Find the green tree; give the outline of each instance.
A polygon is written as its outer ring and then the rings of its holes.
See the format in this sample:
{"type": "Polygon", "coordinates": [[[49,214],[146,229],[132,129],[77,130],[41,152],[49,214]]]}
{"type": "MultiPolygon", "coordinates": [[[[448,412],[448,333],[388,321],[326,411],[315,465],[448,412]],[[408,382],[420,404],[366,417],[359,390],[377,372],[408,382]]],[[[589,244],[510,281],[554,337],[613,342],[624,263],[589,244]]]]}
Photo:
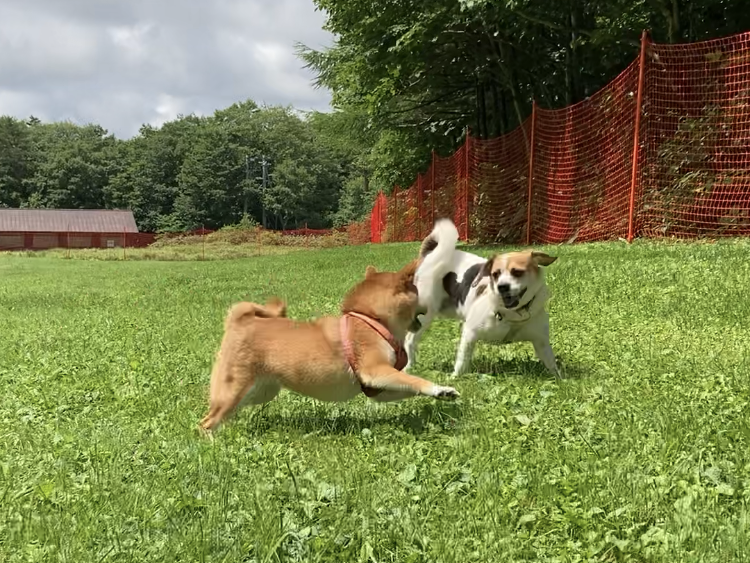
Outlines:
{"type": "MultiPolygon", "coordinates": [[[[402,149],[415,150],[426,163],[430,147],[447,153],[463,140],[463,127],[470,126],[473,136],[493,137],[516,128],[528,116],[533,98],[544,107],[558,107],[584,100],[615,77],[637,56],[641,29],[650,29],[656,42],[695,41],[741,31],[750,28],[750,13],[739,0],[709,0],[699,3],[682,0],[590,0],[583,2],[568,0],[464,0],[404,1],[368,0],[315,0],[316,5],[327,14],[326,28],[337,36],[333,47],[318,51],[299,46],[300,55],[318,75],[318,85],[332,89],[334,106],[343,110],[365,113],[382,130],[396,131],[403,139],[402,149]]],[[[396,165],[402,173],[411,165],[410,158],[396,165]]]]}
{"type": "Polygon", "coordinates": [[[28,180],[29,185],[28,196],[41,205],[53,208],[102,208],[105,203],[105,193],[110,177],[116,166],[115,158],[117,153],[116,139],[101,127],[96,125],[79,126],[66,122],[47,124],[37,124],[30,129],[34,143],[36,160],[33,174],[28,180]]]}
{"type": "Polygon", "coordinates": [[[176,120],[166,123],[160,128],[144,125],[137,136],[121,144],[117,170],[111,180],[106,193],[107,206],[133,209],[133,211],[140,228],[145,231],[180,230],[185,228],[174,215],[174,206],[179,190],[178,178],[187,154],[191,150],[200,130],[205,125],[205,119],[192,116],[179,116],[176,120]]]}
{"type": "Polygon", "coordinates": [[[0,116],[0,207],[18,207],[22,205],[28,200],[30,194],[29,178],[33,175],[35,166],[34,155],[34,146],[29,125],[17,119],[7,116],[0,116]]]}

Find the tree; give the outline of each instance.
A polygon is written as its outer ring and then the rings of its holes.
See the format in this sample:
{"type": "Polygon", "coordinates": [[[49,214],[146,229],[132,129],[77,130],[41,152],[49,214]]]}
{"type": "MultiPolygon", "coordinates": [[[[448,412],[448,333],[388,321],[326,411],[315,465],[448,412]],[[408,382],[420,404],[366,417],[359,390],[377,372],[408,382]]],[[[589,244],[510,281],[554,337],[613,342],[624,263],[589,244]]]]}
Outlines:
{"type": "Polygon", "coordinates": [[[0,120],[0,207],[19,207],[28,199],[30,186],[27,180],[34,174],[34,148],[29,125],[12,117],[2,116],[0,120]]]}
{"type": "Polygon", "coordinates": [[[637,55],[641,29],[650,29],[656,41],[694,41],[744,30],[750,26],[750,13],[740,1],[710,0],[698,4],[681,0],[644,0],[636,3],[623,0],[505,0],[436,0],[432,2],[371,0],[315,0],[316,5],[327,14],[326,28],[338,37],[333,47],[319,52],[299,45],[299,54],[317,74],[318,85],[332,89],[334,107],[366,114],[382,130],[413,132],[402,137],[411,148],[416,140],[425,161],[430,148],[448,152],[461,142],[463,128],[468,125],[475,137],[493,137],[514,129],[528,117],[532,99],[544,107],[558,107],[584,100],[620,73],[637,55]]]}
{"type": "Polygon", "coordinates": [[[50,124],[38,124],[31,127],[32,137],[35,147],[35,156],[34,173],[27,179],[29,187],[27,195],[44,207],[59,208],[100,208],[104,206],[104,194],[115,165],[114,158],[116,154],[116,139],[97,124],[80,127],[71,123],[62,122],[50,124]]]}
{"type": "Polygon", "coordinates": [[[178,230],[185,228],[173,214],[175,200],[178,194],[178,178],[187,154],[192,148],[198,133],[205,123],[205,119],[192,116],[179,116],[176,120],[166,123],[159,129],[146,125],[141,128],[139,135],[128,141],[121,143],[117,169],[109,184],[105,199],[108,207],[117,207],[132,209],[141,230],[149,231],[178,230]]]}

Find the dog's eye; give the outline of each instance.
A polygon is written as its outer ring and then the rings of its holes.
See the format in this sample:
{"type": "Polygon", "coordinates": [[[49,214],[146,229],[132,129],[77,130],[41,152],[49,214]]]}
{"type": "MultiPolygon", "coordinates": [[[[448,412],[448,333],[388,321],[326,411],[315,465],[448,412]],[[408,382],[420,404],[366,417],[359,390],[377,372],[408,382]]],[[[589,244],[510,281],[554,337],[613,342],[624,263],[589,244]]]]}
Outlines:
{"type": "Polygon", "coordinates": [[[500,277],[501,273],[500,271],[496,271],[492,273],[492,277],[495,281],[496,280],[500,277]]]}
{"type": "Polygon", "coordinates": [[[517,269],[513,268],[515,269],[511,269],[511,276],[515,278],[520,278],[524,276],[525,272],[524,270],[517,269]]]}

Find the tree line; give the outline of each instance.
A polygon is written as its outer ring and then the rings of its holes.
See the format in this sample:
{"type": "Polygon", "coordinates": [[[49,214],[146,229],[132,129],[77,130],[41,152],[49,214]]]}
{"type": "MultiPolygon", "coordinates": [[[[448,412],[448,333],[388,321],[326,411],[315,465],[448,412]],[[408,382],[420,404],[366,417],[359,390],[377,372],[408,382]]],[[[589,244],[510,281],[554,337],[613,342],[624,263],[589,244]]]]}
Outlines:
{"type": "Polygon", "coordinates": [[[394,185],[409,185],[418,171],[428,164],[432,148],[447,155],[461,142],[467,125],[475,136],[486,138],[509,132],[525,120],[535,99],[542,107],[559,107],[584,100],[619,74],[638,54],[640,30],[648,29],[655,41],[672,43],[697,41],[750,30],[750,12],[741,0],[585,0],[433,0],[429,2],[418,0],[313,0],[326,14],[326,28],[336,35],[334,46],[320,51],[297,45],[302,62],[317,72],[317,85],[332,91],[334,112],[301,114],[289,107],[260,107],[252,101],[239,102],[208,117],[182,116],[159,127],[144,125],[134,138],[120,141],[96,124],[42,123],[37,119],[0,118],[0,207],[132,208],[142,231],[166,231],[237,224],[244,217],[261,224],[265,213],[268,228],[340,226],[367,214],[376,191],[390,191],[394,185]],[[270,164],[265,189],[260,164],[264,156],[270,164]]]}
{"type": "Polygon", "coordinates": [[[331,138],[339,115],[321,113],[301,116],[290,107],[260,107],[251,101],[244,101],[206,117],[182,116],[159,127],[144,125],[135,137],[121,141],[97,124],[79,126],[70,122],[44,123],[33,117],[25,121],[8,116],[0,117],[0,206],[27,208],[132,208],[141,230],[157,232],[187,230],[203,226],[211,229],[240,222],[243,218],[261,224],[265,214],[267,228],[293,228],[306,224],[311,228],[347,223],[353,217],[341,215],[339,201],[347,182],[365,182],[350,147],[331,138]],[[262,160],[269,162],[264,183],[262,160]]]}

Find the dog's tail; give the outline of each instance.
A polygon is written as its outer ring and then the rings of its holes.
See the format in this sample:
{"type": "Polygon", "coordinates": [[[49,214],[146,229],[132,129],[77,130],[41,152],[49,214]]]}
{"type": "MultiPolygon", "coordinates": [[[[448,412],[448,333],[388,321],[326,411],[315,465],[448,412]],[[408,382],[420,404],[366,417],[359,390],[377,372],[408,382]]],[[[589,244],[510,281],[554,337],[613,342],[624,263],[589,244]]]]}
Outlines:
{"type": "Polygon", "coordinates": [[[286,304],[275,296],[268,300],[266,305],[261,305],[249,302],[241,302],[234,305],[230,308],[225,321],[225,327],[227,328],[231,325],[255,318],[273,318],[286,317],[286,304]]]}
{"type": "Polygon", "coordinates": [[[419,256],[426,263],[429,255],[433,261],[443,261],[451,255],[459,238],[459,234],[456,227],[450,219],[444,218],[436,221],[432,232],[424,239],[420,248],[419,256]]]}
{"type": "Polygon", "coordinates": [[[442,287],[442,279],[450,269],[451,258],[455,249],[459,236],[457,229],[450,219],[439,219],[435,224],[432,232],[423,240],[419,254],[420,263],[415,274],[415,279],[419,291],[420,303],[432,303],[432,294],[436,288],[442,287]]]}

